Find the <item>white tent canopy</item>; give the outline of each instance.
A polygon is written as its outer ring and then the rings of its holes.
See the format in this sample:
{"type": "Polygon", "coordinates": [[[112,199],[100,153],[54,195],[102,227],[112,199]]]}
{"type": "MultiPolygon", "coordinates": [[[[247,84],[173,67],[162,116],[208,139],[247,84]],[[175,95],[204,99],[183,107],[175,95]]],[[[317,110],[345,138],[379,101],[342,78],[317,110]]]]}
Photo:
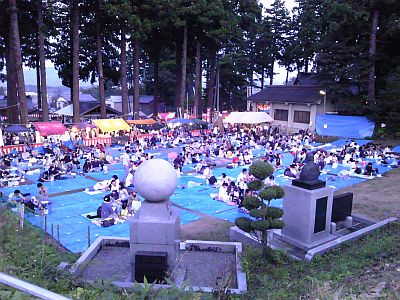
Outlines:
{"type": "MultiPolygon", "coordinates": [[[[143,118],[147,118],[150,117],[146,115],[143,111],[139,111],[139,117],[143,118]]],[[[133,116],[134,114],[133,110],[132,112],[130,112],[129,111],[128,116],[133,116]]]]}
{"type": "Polygon", "coordinates": [[[263,123],[272,122],[273,120],[271,116],[264,112],[231,112],[229,116],[224,119],[224,122],[228,123],[243,124],[258,124],[263,123]]]}
{"type": "Polygon", "coordinates": [[[62,108],[55,112],[55,114],[61,115],[72,116],[73,116],[73,105],[71,104],[69,105],[68,105],[62,108]]]}

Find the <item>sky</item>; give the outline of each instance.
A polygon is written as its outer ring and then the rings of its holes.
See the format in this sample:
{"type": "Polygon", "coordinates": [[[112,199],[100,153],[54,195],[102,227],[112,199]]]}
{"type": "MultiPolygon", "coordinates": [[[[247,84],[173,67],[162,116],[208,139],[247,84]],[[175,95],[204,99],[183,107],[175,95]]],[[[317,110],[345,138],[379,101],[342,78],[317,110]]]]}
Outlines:
{"type": "MultiPolygon", "coordinates": [[[[286,6],[289,10],[290,12],[292,9],[295,5],[294,0],[286,0],[284,1],[286,6]]],[[[269,6],[275,1],[273,0],[260,0],[261,3],[265,6],[269,6]]]]}

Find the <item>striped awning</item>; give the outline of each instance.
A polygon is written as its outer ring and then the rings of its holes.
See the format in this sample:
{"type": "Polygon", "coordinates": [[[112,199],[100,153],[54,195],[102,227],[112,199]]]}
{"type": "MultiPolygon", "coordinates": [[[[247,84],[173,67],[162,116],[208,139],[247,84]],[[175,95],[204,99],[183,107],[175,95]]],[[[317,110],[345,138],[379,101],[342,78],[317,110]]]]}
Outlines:
{"type": "Polygon", "coordinates": [[[110,132],[122,130],[129,130],[132,128],[122,119],[97,119],[92,121],[102,132],[110,132]]]}
{"type": "Polygon", "coordinates": [[[131,125],[152,125],[157,123],[157,121],[154,121],[156,120],[149,118],[151,119],[145,119],[131,120],[127,120],[126,122],[131,125]]]}

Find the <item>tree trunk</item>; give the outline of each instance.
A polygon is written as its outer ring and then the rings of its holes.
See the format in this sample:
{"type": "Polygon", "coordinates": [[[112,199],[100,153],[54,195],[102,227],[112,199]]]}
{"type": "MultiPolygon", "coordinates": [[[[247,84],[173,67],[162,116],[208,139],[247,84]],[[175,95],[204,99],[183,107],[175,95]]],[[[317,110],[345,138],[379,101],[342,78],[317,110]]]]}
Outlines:
{"type": "Polygon", "coordinates": [[[20,124],[26,125],[28,122],[28,111],[27,107],[25,86],[23,69],[21,48],[18,22],[17,11],[16,0],[9,0],[10,18],[10,35],[12,36],[11,41],[12,41],[11,46],[12,52],[11,52],[14,57],[15,68],[17,80],[18,92],[18,98],[20,113],[20,124]]]}
{"type": "Polygon", "coordinates": [[[134,39],[134,119],[139,119],[139,114],[140,104],[139,99],[140,95],[139,74],[139,69],[140,51],[139,38],[137,37],[135,38],[134,39]]]}
{"type": "Polygon", "coordinates": [[[35,61],[36,67],[36,74],[37,87],[36,89],[37,93],[37,97],[38,111],[39,109],[39,112],[42,107],[41,87],[40,69],[40,62],[38,57],[35,61]]]}
{"type": "Polygon", "coordinates": [[[105,119],[106,118],[107,118],[105,98],[104,78],[103,69],[102,52],[101,19],[101,15],[100,4],[99,0],[97,0],[96,7],[96,46],[97,62],[97,66],[99,86],[99,94],[100,108],[101,118],[105,119]]]}
{"type": "Polygon", "coordinates": [[[181,79],[181,61],[182,45],[183,44],[178,41],[176,43],[176,58],[175,56],[176,61],[175,68],[176,68],[175,73],[175,96],[174,103],[176,108],[180,107],[179,106],[179,97],[180,89],[181,83],[180,85],[181,79]]]}
{"type": "Polygon", "coordinates": [[[264,87],[265,75],[264,77],[265,73],[264,67],[262,68],[261,79],[261,85],[260,87],[262,91],[264,87]]]}
{"type": "Polygon", "coordinates": [[[196,52],[195,73],[195,86],[194,103],[194,107],[193,112],[195,116],[195,118],[198,118],[200,109],[199,104],[200,106],[201,98],[201,80],[202,76],[201,71],[201,45],[200,41],[196,41],[196,52]]]}
{"type": "Polygon", "coordinates": [[[43,17],[42,4],[42,0],[38,0],[38,28],[39,50],[39,56],[40,78],[41,99],[42,111],[42,118],[43,122],[49,121],[49,109],[47,99],[47,85],[46,76],[45,57],[45,53],[44,42],[45,42],[43,30],[44,26],[43,17]]]}
{"type": "Polygon", "coordinates": [[[126,51],[126,26],[125,21],[122,25],[121,30],[121,52],[120,56],[121,66],[121,89],[122,111],[122,117],[127,120],[128,114],[128,97],[127,76],[127,72],[126,51]]]}
{"type": "Polygon", "coordinates": [[[207,85],[207,101],[208,101],[207,105],[211,110],[211,114],[214,110],[214,93],[215,89],[216,71],[216,51],[214,48],[209,50],[209,79],[207,85]]]}
{"type": "Polygon", "coordinates": [[[72,94],[71,94],[73,106],[73,123],[80,123],[79,91],[79,4],[79,0],[72,0],[71,12],[72,46],[72,94]]]}
{"type": "Polygon", "coordinates": [[[153,98],[154,96],[153,105],[153,115],[156,116],[158,115],[158,111],[159,95],[159,83],[160,85],[159,78],[159,57],[157,57],[154,62],[154,67],[153,65],[154,71],[154,81],[153,98]]]}
{"type": "Polygon", "coordinates": [[[289,75],[289,68],[288,70],[287,68],[286,73],[285,85],[288,85],[289,75]]]}
{"type": "Polygon", "coordinates": [[[253,94],[254,81],[253,74],[254,76],[253,71],[254,70],[250,70],[249,77],[250,93],[251,94],[253,94]]]}
{"type": "Polygon", "coordinates": [[[7,82],[7,123],[14,124],[18,123],[18,114],[17,85],[17,79],[15,70],[15,66],[14,57],[11,46],[11,37],[10,34],[6,46],[6,60],[7,82]]]}
{"type": "Polygon", "coordinates": [[[375,68],[376,68],[375,64],[376,48],[377,32],[379,17],[379,11],[380,10],[376,9],[373,11],[371,31],[370,35],[369,56],[369,67],[368,90],[368,103],[371,105],[375,103],[375,68]]]}
{"type": "Polygon", "coordinates": [[[186,82],[186,78],[187,50],[187,25],[185,25],[183,29],[183,40],[182,44],[181,65],[181,76],[179,92],[179,106],[183,112],[185,105],[184,101],[185,103],[186,82]]]}
{"type": "Polygon", "coordinates": [[[274,69],[274,60],[271,65],[270,76],[270,81],[269,85],[273,85],[274,69]]]}

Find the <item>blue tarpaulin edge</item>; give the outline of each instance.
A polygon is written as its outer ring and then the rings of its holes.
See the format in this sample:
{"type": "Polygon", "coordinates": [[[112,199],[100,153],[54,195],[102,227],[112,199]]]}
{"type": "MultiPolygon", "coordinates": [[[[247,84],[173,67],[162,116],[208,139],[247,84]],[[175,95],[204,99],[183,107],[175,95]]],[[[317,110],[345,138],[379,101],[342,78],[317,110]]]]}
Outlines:
{"type": "Polygon", "coordinates": [[[360,116],[347,116],[323,114],[318,114],[316,121],[316,130],[319,135],[328,136],[333,136],[353,138],[362,138],[371,137],[373,134],[375,126],[375,123],[371,121],[366,117],[360,116]]]}

